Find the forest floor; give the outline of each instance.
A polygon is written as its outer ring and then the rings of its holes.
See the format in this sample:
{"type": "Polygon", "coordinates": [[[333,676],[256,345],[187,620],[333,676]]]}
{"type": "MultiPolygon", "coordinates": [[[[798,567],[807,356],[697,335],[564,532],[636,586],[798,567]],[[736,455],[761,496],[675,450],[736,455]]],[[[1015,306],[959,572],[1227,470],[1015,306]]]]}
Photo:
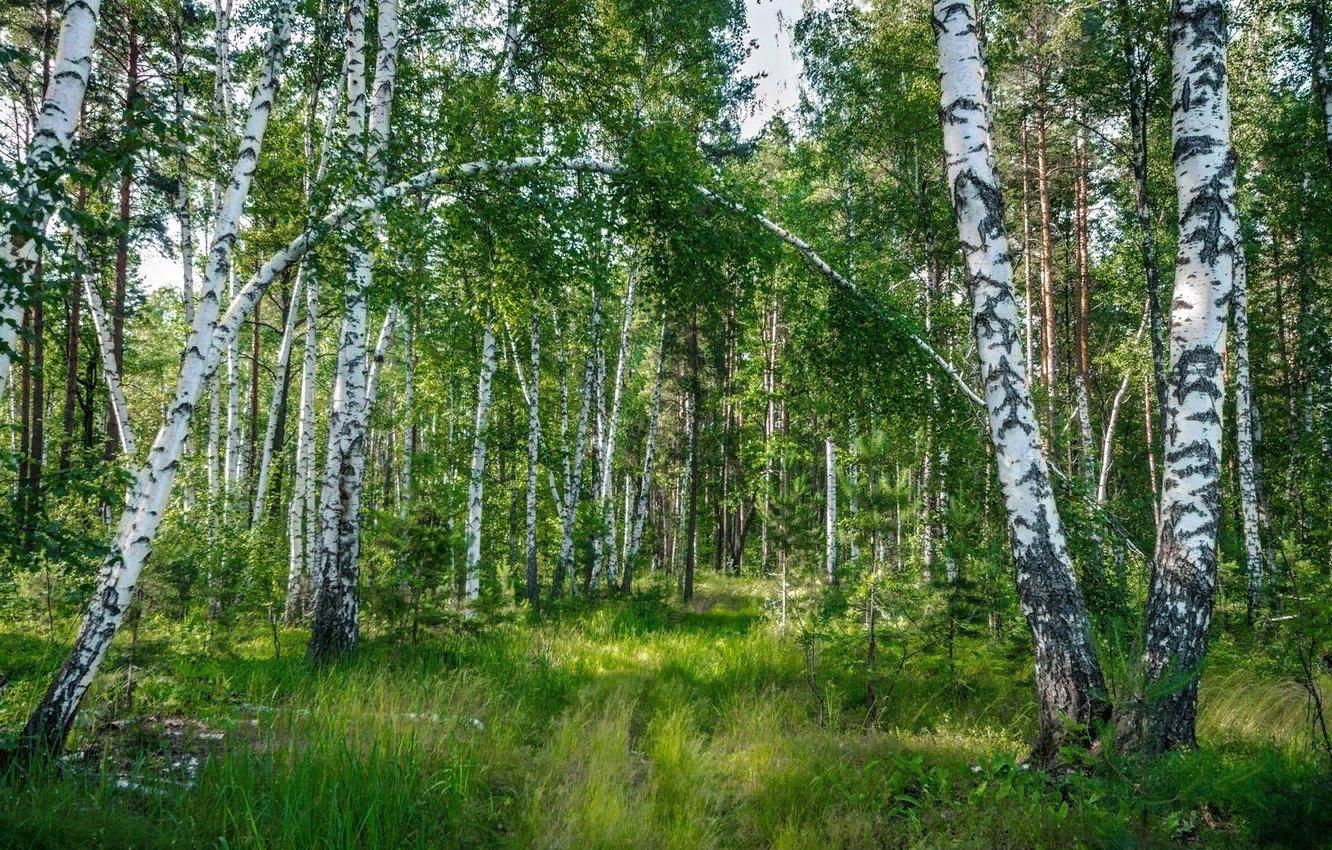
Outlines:
{"type": "MultiPolygon", "coordinates": [[[[1199,749],[1148,763],[1101,754],[1057,779],[1020,762],[1032,723],[1029,654],[1018,628],[1007,641],[975,638],[959,643],[951,661],[937,646],[886,626],[880,636],[876,710],[870,712],[863,629],[812,631],[774,622],[770,583],[708,576],[691,605],[682,606],[660,591],[547,613],[425,628],[415,644],[404,634],[370,636],[351,662],[314,672],[302,660],[305,632],[257,627],[220,636],[209,624],[145,621],[121,639],[88,697],[66,759],[27,775],[0,777],[0,847],[150,847],[394,848],[403,847],[1161,847],[1332,846],[1332,784],[1314,756],[1297,743],[1303,710],[1294,690],[1230,662],[1209,670],[1199,749]]],[[[39,623],[0,625],[0,734],[12,736],[53,670],[68,637],[51,640],[39,623]]]]}

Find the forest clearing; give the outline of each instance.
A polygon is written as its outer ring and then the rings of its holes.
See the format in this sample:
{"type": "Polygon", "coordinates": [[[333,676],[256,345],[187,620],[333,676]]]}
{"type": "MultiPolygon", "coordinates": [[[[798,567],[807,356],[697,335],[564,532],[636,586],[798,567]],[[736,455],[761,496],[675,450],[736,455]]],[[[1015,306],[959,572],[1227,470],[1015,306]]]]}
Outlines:
{"type": "Polygon", "coordinates": [[[419,847],[1332,846],[1332,230],[1332,90],[1325,0],[903,0],[228,0],[18,0],[0,15],[0,846],[419,847]]]}

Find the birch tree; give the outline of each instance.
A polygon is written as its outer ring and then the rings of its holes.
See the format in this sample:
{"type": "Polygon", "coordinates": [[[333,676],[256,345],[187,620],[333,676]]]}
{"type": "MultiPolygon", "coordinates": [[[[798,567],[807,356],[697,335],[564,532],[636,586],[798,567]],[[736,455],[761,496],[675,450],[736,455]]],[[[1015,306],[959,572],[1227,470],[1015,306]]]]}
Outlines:
{"type": "Polygon", "coordinates": [[[92,70],[92,53],[101,0],[69,0],[65,5],[55,60],[14,194],[14,207],[22,212],[6,225],[0,244],[6,275],[0,301],[0,394],[7,387],[23,312],[27,303],[40,240],[57,202],[55,183],[63,173],[92,70]]]}
{"type": "Polygon", "coordinates": [[[215,221],[199,302],[184,351],[174,396],[145,463],[135,477],[73,647],[47,691],[30,716],[20,736],[24,753],[57,752],[63,747],[79,705],[129,607],[138,578],[149,552],[178,468],[192,412],[198,398],[215,342],[222,284],[231,268],[231,254],[274,102],[293,13],[291,2],[283,2],[278,8],[273,31],[269,37],[248,114],[244,135],[215,221]]]}
{"type": "Polygon", "coordinates": [[[1205,653],[1217,581],[1217,529],[1220,517],[1221,417],[1223,404],[1222,357],[1239,245],[1235,191],[1235,157],[1231,149],[1226,60],[1227,27],[1224,0],[1174,0],[1170,25],[1172,65],[1172,128],[1180,237],[1170,320],[1170,350],[1160,531],[1146,613],[1146,670],[1149,689],[1166,689],[1166,696],[1153,695],[1141,733],[1143,745],[1152,750],[1194,745],[1199,669],[1205,653]]]}
{"type": "Polygon", "coordinates": [[[990,434],[1006,510],[1020,604],[1035,640],[1038,735],[1032,758],[1044,764],[1055,760],[1073,725],[1074,740],[1107,715],[1104,679],[1095,656],[1085,604],[1073,572],[1024,367],[1018,310],[1012,289],[1012,268],[994,159],[988,100],[975,6],[971,0],[935,0],[932,20],[937,46],[947,179],[972,294],[972,317],[990,434]]]}

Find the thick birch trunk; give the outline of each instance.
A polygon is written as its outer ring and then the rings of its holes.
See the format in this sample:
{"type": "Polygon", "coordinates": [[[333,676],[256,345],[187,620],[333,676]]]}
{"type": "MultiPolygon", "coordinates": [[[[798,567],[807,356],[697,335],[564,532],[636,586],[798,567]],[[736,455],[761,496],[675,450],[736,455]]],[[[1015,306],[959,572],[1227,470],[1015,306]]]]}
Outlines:
{"type": "Polygon", "coordinates": [[[466,572],[464,595],[467,602],[472,603],[479,598],[482,523],[486,454],[487,420],[492,394],[492,380],[496,365],[496,348],[493,325],[487,322],[484,330],[481,360],[478,381],[477,403],[474,422],[473,447],[468,494],[468,514],[465,532],[466,572]]]}
{"type": "MultiPolygon", "coordinates": [[[[360,423],[367,403],[367,300],[371,274],[368,255],[357,234],[348,231],[348,275],[329,416],[327,448],[319,511],[320,539],[316,572],[317,584],[312,632],[306,655],[314,660],[329,659],[353,650],[358,636],[358,564],[353,540],[359,505],[355,486],[357,457],[364,459],[365,428],[360,423]]],[[[344,59],[346,98],[345,130],[349,152],[356,159],[364,154],[366,141],[365,8],[363,0],[351,0],[347,10],[344,59]]]]}
{"type": "Polygon", "coordinates": [[[1221,420],[1224,392],[1222,369],[1227,309],[1233,290],[1234,263],[1239,249],[1235,197],[1235,158],[1231,149],[1226,64],[1227,27],[1223,0],[1174,0],[1170,24],[1173,73],[1172,120],[1180,237],[1171,314],[1170,373],[1168,384],[1160,533],[1146,614],[1146,670],[1149,689],[1168,678],[1182,677],[1184,684],[1148,708],[1142,743],[1149,751],[1194,744],[1199,669],[1205,653],[1217,579],[1216,533],[1220,518],[1221,420]]]}
{"type": "Polygon", "coordinates": [[[932,21],[938,47],[947,176],[973,294],[973,319],[991,437],[1007,512],[1020,603],[1035,640],[1039,734],[1032,757],[1039,762],[1055,762],[1061,745],[1071,737],[1084,740],[1092,723],[1107,715],[1104,680],[1095,656],[1084,602],[1072,570],[1024,368],[1016,303],[1012,291],[1012,269],[993,157],[988,104],[975,10],[971,0],[935,0],[932,21]]]}
{"type": "Polygon", "coordinates": [[[70,0],[65,5],[55,61],[27,151],[21,174],[10,201],[23,217],[6,228],[0,248],[0,255],[8,269],[18,269],[19,287],[0,293],[0,393],[8,385],[13,353],[18,347],[18,334],[37,258],[38,242],[21,234],[43,232],[57,202],[56,182],[63,172],[67,155],[82,112],[83,99],[92,69],[92,53],[101,0],[70,0]]]}
{"type": "MultiPolygon", "coordinates": [[[[369,414],[378,374],[390,338],[397,311],[391,307],[371,362],[367,363],[367,297],[372,278],[371,257],[355,236],[348,244],[349,283],[340,342],[321,514],[320,590],[316,599],[315,621],[308,653],[312,658],[326,658],[354,649],[357,635],[361,490],[363,486],[369,414]]],[[[368,128],[366,123],[365,42],[365,8],[361,0],[354,0],[349,7],[344,59],[347,105],[347,134],[352,155],[364,153],[369,167],[371,193],[381,193],[387,168],[383,157],[390,127],[390,110],[396,72],[398,44],[397,4],[391,0],[379,3],[377,65],[368,128]]]]}
{"type": "Polygon", "coordinates": [[[200,301],[183,355],[173,401],[166,407],[166,417],[129,493],[73,648],[20,734],[24,753],[58,752],[63,746],[80,703],[129,607],[135,586],[164,511],[188,432],[189,421],[210,366],[215,364],[220,290],[229,268],[240,217],[247,198],[273,102],[292,17],[292,5],[285,1],[278,11],[274,30],[265,50],[242,141],[215,224],[200,301]]]}

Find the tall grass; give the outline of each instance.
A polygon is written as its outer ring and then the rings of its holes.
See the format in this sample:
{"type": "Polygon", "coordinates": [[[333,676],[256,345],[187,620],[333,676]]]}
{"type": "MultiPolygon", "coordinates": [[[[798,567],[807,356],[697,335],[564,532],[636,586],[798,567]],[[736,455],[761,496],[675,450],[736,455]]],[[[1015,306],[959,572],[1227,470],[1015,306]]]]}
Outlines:
{"type": "MultiPolygon", "coordinates": [[[[166,639],[146,665],[137,711],[185,710],[226,733],[189,787],[162,781],[162,754],[139,740],[136,764],[125,766],[126,742],[110,741],[99,762],[46,767],[0,785],[0,847],[260,847],[264,848],[471,847],[988,847],[1151,846],[1183,841],[1211,846],[1248,846],[1269,842],[1319,847],[1332,825],[1325,804],[1329,787],[1293,737],[1274,741],[1273,729],[1299,726],[1287,691],[1240,670],[1204,704],[1204,749],[1165,759],[1143,771],[1128,763],[1095,764],[1089,773],[1053,780],[1018,766],[1032,716],[1026,668],[979,642],[958,653],[954,680],[942,675],[939,658],[881,671],[879,721],[865,728],[864,669],[853,637],[829,641],[813,671],[794,635],[781,633],[762,616],[762,585],[715,580],[704,585],[699,604],[683,610],[652,596],[553,614],[543,622],[512,622],[436,636],[416,648],[371,639],[356,660],[314,673],[299,661],[300,633],[287,634],[281,659],[260,639],[238,642],[232,655],[177,650],[166,639]]],[[[94,716],[110,714],[116,664],[89,706],[94,716]]],[[[85,727],[81,744],[97,741],[96,729],[85,727]]]]}

